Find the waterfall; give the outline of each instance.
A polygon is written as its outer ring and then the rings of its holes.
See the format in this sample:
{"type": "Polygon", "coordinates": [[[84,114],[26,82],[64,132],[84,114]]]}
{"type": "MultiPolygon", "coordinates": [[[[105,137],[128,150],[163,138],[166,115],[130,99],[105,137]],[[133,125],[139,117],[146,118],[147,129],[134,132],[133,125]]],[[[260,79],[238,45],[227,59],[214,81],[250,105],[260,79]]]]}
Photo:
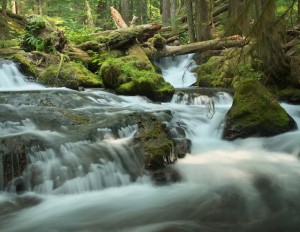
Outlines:
{"type": "Polygon", "coordinates": [[[43,86],[36,83],[30,82],[29,82],[23,74],[21,74],[16,64],[10,61],[0,60],[0,91],[4,91],[25,90],[33,90],[45,88],[43,86]]]}
{"type": "MultiPolygon", "coordinates": [[[[38,92],[37,99],[23,105],[18,102],[17,96],[1,93],[0,98],[5,104],[0,104],[0,112],[11,114],[10,120],[0,122],[0,151],[10,138],[27,142],[27,158],[30,163],[22,175],[9,184],[6,192],[0,193],[0,230],[5,232],[54,231],[156,232],[165,231],[207,231],[241,232],[298,231],[300,227],[300,163],[298,158],[300,153],[299,130],[290,132],[267,138],[248,138],[229,142],[221,139],[224,118],[232,103],[232,97],[223,91],[212,95],[188,92],[175,94],[171,102],[158,104],[141,97],[118,96],[98,90],[58,92],[49,91],[43,95],[44,91],[38,92]],[[191,153],[169,166],[179,177],[177,182],[161,186],[155,185],[143,167],[143,161],[139,150],[132,146],[133,137],[138,129],[138,124],[131,120],[138,113],[150,113],[161,117],[165,124],[163,113],[171,118],[172,123],[184,129],[187,138],[192,141],[191,153]],[[55,110],[50,97],[56,98],[56,104],[68,109],[69,115],[73,112],[89,118],[94,127],[86,134],[82,132],[91,124],[78,124],[71,122],[63,126],[60,120],[61,114],[55,110]],[[207,116],[207,101],[214,102],[214,113],[212,117],[207,116]],[[19,195],[15,193],[17,184],[22,182],[26,189],[19,195]],[[50,105],[46,112],[40,111],[43,106],[32,104],[41,101],[50,105]],[[56,115],[54,125],[50,127],[49,115],[56,115]]],[[[300,118],[300,106],[281,104],[295,120],[299,128],[300,118]]],[[[176,66],[185,67],[180,58],[176,66]]],[[[3,167],[1,162],[0,173],[3,177],[3,167]]],[[[168,71],[168,64],[164,64],[160,62],[168,71]]],[[[0,152],[0,161],[5,159],[0,152]]],[[[4,183],[0,177],[0,187],[4,183]]]]}
{"type": "Polygon", "coordinates": [[[161,68],[164,79],[176,88],[187,87],[191,86],[192,85],[196,82],[196,77],[195,73],[192,72],[192,69],[196,67],[196,63],[193,59],[193,54],[188,54],[190,55],[184,55],[172,57],[168,57],[160,58],[158,61],[154,62],[155,64],[161,68]]]}

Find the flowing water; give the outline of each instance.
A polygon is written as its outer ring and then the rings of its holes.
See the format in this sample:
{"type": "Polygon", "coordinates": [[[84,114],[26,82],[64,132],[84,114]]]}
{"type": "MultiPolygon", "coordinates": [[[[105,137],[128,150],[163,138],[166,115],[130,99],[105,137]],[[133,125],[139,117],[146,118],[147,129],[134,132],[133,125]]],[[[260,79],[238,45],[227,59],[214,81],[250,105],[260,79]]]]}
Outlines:
{"type": "MultiPolygon", "coordinates": [[[[97,133],[101,134],[101,140],[68,141],[55,148],[42,150],[32,147],[31,152],[28,156],[32,164],[22,177],[30,188],[22,194],[16,194],[13,184],[0,194],[0,231],[10,232],[21,231],[47,232],[51,231],[123,231],[133,232],[220,231],[279,232],[288,231],[300,231],[300,164],[298,158],[300,151],[299,130],[268,138],[252,138],[228,142],[221,139],[223,119],[232,102],[231,97],[226,93],[219,93],[214,97],[215,105],[215,113],[212,118],[207,117],[206,96],[192,97],[175,95],[170,103],[154,104],[141,97],[122,97],[95,90],[81,93],[89,98],[91,104],[76,108],[76,110],[91,110],[96,118],[100,108],[106,115],[113,116],[112,108],[124,112],[160,112],[170,109],[174,121],[184,126],[187,136],[192,142],[192,152],[171,166],[181,175],[180,181],[161,186],[154,184],[145,171],[135,149],[129,145],[138,126],[133,123],[120,127],[115,134],[109,127],[97,128],[97,133]]],[[[38,134],[45,137],[48,143],[65,139],[65,129],[55,130],[42,129],[29,118],[22,121],[1,122],[0,139],[19,134],[38,134]]],[[[295,105],[281,104],[284,107],[300,126],[300,107],[295,105]]],[[[15,108],[9,104],[8,109],[15,108]]]]}
{"type": "Polygon", "coordinates": [[[194,54],[187,54],[189,55],[184,55],[172,57],[167,57],[161,58],[157,61],[154,63],[157,65],[161,68],[164,79],[176,88],[188,87],[195,83],[196,81],[196,77],[195,73],[192,72],[192,70],[196,65],[195,61],[193,59],[194,54]]]}

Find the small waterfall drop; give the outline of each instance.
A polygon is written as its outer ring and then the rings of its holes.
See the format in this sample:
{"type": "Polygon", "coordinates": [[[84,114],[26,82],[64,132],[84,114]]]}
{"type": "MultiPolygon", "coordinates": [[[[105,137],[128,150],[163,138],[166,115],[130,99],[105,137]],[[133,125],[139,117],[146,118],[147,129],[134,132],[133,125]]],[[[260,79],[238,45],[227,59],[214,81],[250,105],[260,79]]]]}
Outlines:
{"type": "Polygon", "coordinates": [[[43,86],[36,83],[31,82],[26,79],[24,75],[20,73],[16,64],[10,61],[2,60],[0,60],[0,91],[31,90],[43,89],[44,87],[43,86]]]}
{"type": "Polygon", "coordinates": [[[193,59],[194,54],[190,54],[188,55],[184,55],[173,57],[166,57],[162,58],[157,62],[154,63],[157,65],[161,68],[164,79],[176,88],[187,87],[191,86],[192,85],[196,82],[196,77],[195,73],[192,72],[192,70],[196,65],[195,61],[193,59]]]}

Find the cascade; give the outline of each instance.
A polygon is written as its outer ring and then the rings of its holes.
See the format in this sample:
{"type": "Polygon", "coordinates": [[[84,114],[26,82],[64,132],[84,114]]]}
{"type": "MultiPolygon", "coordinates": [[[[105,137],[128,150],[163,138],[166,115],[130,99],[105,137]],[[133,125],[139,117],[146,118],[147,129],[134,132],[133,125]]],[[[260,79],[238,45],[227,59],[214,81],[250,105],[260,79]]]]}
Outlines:
{"type": "Polygon", "coordinates": [[[25,90],[30,90],[35,89],[33,90],[44,88],[43,86],[36,83],[30,82],[26,79],[24,75],[20,73],[16,64],[10,61],[2,60],[0,60],[0,91],[4,91],[25,90]]]}
{"type": "Polygon", "coordinates": [[[190,86],[196,82],[196,77],[195,73],[192,72],[192,70],[196,65],[195,61],[193,59],[193,54],[188,54],[190,55],[184,55],[172,57],[168,57],[160,58],[158,61],[154,62],[155,64],[161,68],[164,79],[176,88],[186,87],[190,86]]]}
{"type": "MultiPolygon", "coordinates": [[[[36,117],[26,111],[29,105],[24,106],[15,99],[0,105],[0,113],[8,112],[12,118],[0,122],[0,151],[9,138],[28,141],[27,159],[31,161],[24,173],[8,185],[6,190],[0,193],[0,231],[10,232],[49,231],[112,231],[139,232],[182,231],[237,231],[241,232],[252,231],[266,232],[273,231],[298,231],[300,227],[300,164],[298,157],[300,153],[299,130],[267,138],[250,138],[229,142],[221,139],[222,127],[225,115],[232,103],[232,97],[224,92],[217,93],[212,97],[206,95],[186,93],[176,94],[169,103],[155,104],[142,97],[118,96],[98,90],[91,90],[83,92],[50,90],[47,94],[64,99],[59,104],[66,104],[66,99],[72,103],[68,106],[74,111],[90,115],[96,123],[93,131],[87,136],[81,136],[85,126],[75,125],[76,131],[67,126],[62,127],[59,123],[48,126],[49,111],[36,117]],[[157,187],[151,180],[142,166],[138,150],[131,146],[133,136],[138,128],[137,124],[125,118],[127,114],[142,112],[158,114],[165,111],[171,111],[173,120],[184,128],[186,135],[192,142],[191,153],[171,166],[180,176],[180,181],[157,187]],[[212,117],[207,117],[207,101],[213,100],[215,111],[212,117]],[[16,184],[22,182],[26,187],[22,194],[16,194],[16,184]],[[113,120],[120,121],[117,128],[108,127],[113,120]]],[[[298,106],[281,104],[288,112],[300,127],[300,110],[298,106]]],[[[50,95],[43,95],[43,89],[37,97],[44,103],[50,95]]],[[[3,186],[3,166],[0,162],[0,187],[3,186]]],[[[8,98],[4,93],[0,93],[0,98],[8,98]]],[[[8,68],[1,65],[0,73],[8,68]]],[[[179,60],[177,66],[186,67],[179,60]]],[[[41,110],[42,106],[38,105],[34,110],[41,110]]],[[[5,158],[0,152],[0,161],[5,158]]],[[[163,64],[165,69],[168,70],[168,64],[163,64]]],[[[2,89],[10,88],[7,83],[2,89]]]]}

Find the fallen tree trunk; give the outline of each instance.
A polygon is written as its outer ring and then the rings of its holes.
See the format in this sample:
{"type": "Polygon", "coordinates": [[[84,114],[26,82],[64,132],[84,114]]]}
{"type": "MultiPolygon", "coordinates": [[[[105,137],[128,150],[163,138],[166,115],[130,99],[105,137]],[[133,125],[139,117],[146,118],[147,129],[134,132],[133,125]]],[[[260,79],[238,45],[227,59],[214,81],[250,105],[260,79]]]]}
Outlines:
{"type": "Polygon", "coordinates": [[[95,33],[92,35],[93,41],[87,41],[77,46],[79,48],[86,51],[89,50],[95,50],[93,51],[101,50],[104,46],[108,49],[113,49],[122,48],[127,46],[131,46],[134,43],[136,43],[136,40],[142,41],[146,41],[159,31],[161,28],[161,24],[147,24],[134,27],[121,28],[116,30],[106,31],[99,33],[95,33]]]}
{"type": "MultiPolygon", "coordinates": [[[[126,32],[129,28],[129,31],[137,31],[138,28],[142,28],[143,30],[144,31],[138,33],[131,41],[132,41],[131,45],[128,47],[127,52],[130,55],[136,55],[140,57],[151,64],[151,63],[147,55],[144,50],[138,42],[137,40],[138,36],[139,35],[147,38],[147,35],[149,35],[149,32],[153,32],[149,38],[153,36],[157,31],[161,29],[161,25],[157,24],[148,24],[148,26],[142,25],[143,27],[128,27],[127,25],[118,11],[112,7],[111,8],[111,14],[114,21],[117,27],[120,28],[119,31],[122,30],[126,32]]],[[[129,36],[125,36],[125,40],[127,37],[129,36]]],[[[124,38],[124,34],[122,37],[124,38]]],[[[116,40],[118,37],[117,35],[116,40]]]]}
{"type": "Polygon", "coordinates": [[[182,55],[186,54],[203,52],[211,50],[221,50],[225,48],[237,47],[241,47],[247,44],[249,41],[239,36],[233,36],[227,38],[221,39],[217,39],[199,42],[189,44],[185,45],[175,46],[165,46],[162,50],[158,50],[155,55],[155,57],[162,57],[169,56],[182,55]]]}

